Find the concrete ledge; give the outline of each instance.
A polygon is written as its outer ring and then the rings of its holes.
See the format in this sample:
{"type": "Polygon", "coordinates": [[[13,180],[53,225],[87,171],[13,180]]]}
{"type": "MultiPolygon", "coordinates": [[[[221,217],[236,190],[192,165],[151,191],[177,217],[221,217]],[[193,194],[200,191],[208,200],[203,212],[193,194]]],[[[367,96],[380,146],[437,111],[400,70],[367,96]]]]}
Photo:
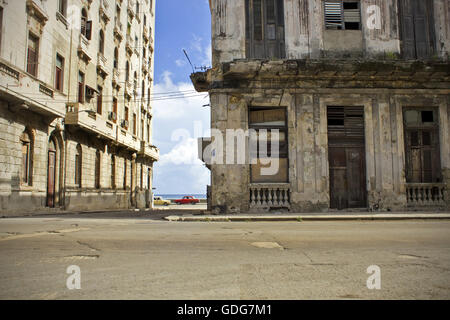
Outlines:
{"type": "Polygon", "coordinates": [[[338,215],[245,215],[203,216],[168,216],[164,218],[169,221],[188,222],[200,221],[203,222],[222,222],[245,221],[295,221],[299,222],[304,221],[331,221],[354,220],[398,220],[421,219],[450,219],[450,213],[442,213],[438,214],[434,213],[424,213],[422,214],[360,214],[338,215]]]}

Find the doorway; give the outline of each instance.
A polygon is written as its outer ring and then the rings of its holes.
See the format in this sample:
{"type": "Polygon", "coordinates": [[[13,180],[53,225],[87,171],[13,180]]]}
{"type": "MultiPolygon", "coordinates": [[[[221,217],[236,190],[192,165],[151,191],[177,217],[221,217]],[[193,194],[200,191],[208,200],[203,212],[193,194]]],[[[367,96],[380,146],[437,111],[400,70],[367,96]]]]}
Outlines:
{"type": "Polygon", "coordinates": [[[328,127],[329,159],[330,183],[330,208],[334,209],[359,208],[363,208],[367,206],[366,172],[365,155],[364,113],[364,107],[352,107],[330,106],[327,111],[328,127]]]}
{"type": "Polygon", "coordinates": [[[55,208],[55,196],[56,174],[56,145],[54,141],[50,140],[48,148],[48,169],[47,178],[48,176],[47,183],[47,206],[51,208],[55,208]]]}

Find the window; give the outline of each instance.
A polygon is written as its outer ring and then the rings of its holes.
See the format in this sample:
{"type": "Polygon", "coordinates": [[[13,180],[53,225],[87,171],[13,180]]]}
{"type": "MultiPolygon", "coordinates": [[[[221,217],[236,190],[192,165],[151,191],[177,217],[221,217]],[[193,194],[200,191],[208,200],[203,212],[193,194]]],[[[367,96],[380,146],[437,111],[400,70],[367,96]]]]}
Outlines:
{"type": "Polygon", "coordinates": [[[143,187],[143,182],[144,168],[143,164],[141,164],[140,169],[140,188],[142,191],[143,187]]]}
{"type": "Polygon", "coordinates": [[[144,140],[144,130],[145,132],[144,120],[142,116],[141,121],[141,140],[144,140]]]}
{"type": "Polygon", "coordinates": [[[100,184],[101,168],[101,155],[99,150],[96,151],[95,166],[95,187],[96,189],[100,189],[100,184]]]}
{"type": "Polygon", "coordinates": [[[79,71],[78,84],[78,102],[80,103],[84,103],[84,97],[85,83],[85,78],[84,73],[80,72],[79,71]]]}
{"type": "Polygon", "coordinates": [[[76,148],[75,159],[75,169],[74,182],[76,186],[81,188],[82,170],[82,149],[80,144],[78,144],[76,148]]]}
{"type": "Polygon", "coordinates": [[[150,98],[151,94],[151,89],[150,84],[147,90],[147,102],[150,107],[150,100],[151,96],[150,98]]]}
{"type": "Polygon", "coordinates": [[[130,67],[128,59],[126,62],[125,69],[125,80],[128,81],[129,81],[130,73],[130,67]]]}
{"type": "Polygon", "coordinates": [[[100,30],[99,37],[99,52],[103,55],[104,55],[104,51],[105,43],[104,33],[103,30],[100,30]]]}
{"type": "Polygon", "coordinates": [[[136,135],[137,133],[137,117],[135,113],[133,115],[133,135],[136,135]]]}
{"type": "Polygon", "coordinates": [[[65,17],[67,16],[67,0],[58,0],[58,12],[65,17]]]}
{"type": "Polygon", "coordinates": [[[33,144],[29,133],[26,131],[22,133],[20,138],[22,146],[22,154],[21,177],[21,184],[31,186],[32,184],[32,158],[33,144]]]}
{"type": "Polygon", "coordinates": [[[100,86],[98,86],[97,104],[97,114],[101,115],[102,113],[103,94],[103,88],[100,86]]]}
{"type": "Polygon", "coordinates": [[[0,49],[1,51],[2,38],[3,22],[3,9],[4,8],[0,7],[0,49]]]}
{"type": "Polygon", "coordinates": [[[112,189],[116,189],[116,160],[114,155],[112,155],[111,158],[111,187],[112,189]]]}
{"type": "Polygon", "coordinates": [[[89,21],[87,20],[88,18],[86,9],[83,8],[81,12],[81,33],[86,39],[91,40],[92,28],[92,21],[89,21]]]}
{"type": "Polygon", "coordinates": [[[150,125],[151,124],[147,123],[147,132],[146,130],[147,136],[147,142],[150,143],[150,125]]]}
{"type": "Polygon", "coordinates": [[[361,24],[360,1],[342,1],[336,0],[334,1],[324,1],[325,21],[325,25],[326,29],[343,30],[361,30],[361,24]]]}
{"type": "Polygon", "coordinates": [[[147,18],[145,14],[143,19],[144,27],[145,29],[147,22],[147,18]]]}
{"type": "Polygon", "coordinates": [[[277,58],[282,59],[285,57],[284,32],[284,7],[283,0],[245,0],[246,22],[246,45],[247,57],[251,59],[266,59],[277,58]]]}
{"type": "Polygon", "coordinates": [[[257,138],[258,141],[252,141],[256,147],[255,149],[250,151],[250,159],[256,159],[256,164],[250,164],[251,174],[251,183],[284,183],[288,182],[288,154],[287,129],[286,108],[251,107],[249,113],[249,128],[255,130],[256,136],[251,138],[257,138]],[[273,153],[277,151],[272,148],[271,136],[275,131],[271,130],[275,130],[279,132],[278,149],[278,163],[278,171],[274,174],[268,175],[261,170],[265,168],[273,167],[277,163],[273,163],[274,157],[273,153]],[[266,156],[263,153],[265,146],[267,151],[266,156]],[[266,139],[264,139],[264,132],[267,132],[266,139]]]}
{"type": "Polygon", "coordinates": [[[140,7],[139,1],[136,1],[136,15],[139,15],[139,11],[140,7]]]}
{"type": "Polygon", "coordinates": [[[62,58],[58,53],[56,56],[55,75],[55,88],[56,90],[61,92],[63,91],[64,73],[64,58],[62,58]]]}
{"type": "Polygon", "coordinates": [[[142,101],[144,101],[145,97],[145,80],[142,80],[141,92],[142,96],[142,101]]]}
{"type": "Polygon", "coordinates": [[[124,166],[123,183],[123,189],[126,190],[127,188],[127,163],[128,163],[127,159],[124,159],[124,166]]]}
{"type": "Polygon", "coordinates": [[[119,61],[119,57],[118,48],[116,47],[114,51],[114,69],[118,69],[119,61]]]}
{"type": "Polygon", "coordinates": [[[437,183],[442,182],[442,176],[440,158],[439,127],[438,113],[436,109],[408,108],[404,110],[406,168],[406,181],[409,183],[437,183]]]}
{"type": "Polygon", "coordinates": [[[125,127],[126,131],[128,128],[129,115],[129,111],[128,107],[125,107],[124,112],[124,116],[126,124],[125,127]]]}
{"type": "Polygon", "coordinates": [[[117,121],[117,117],[118,106],[118,102],[116,98],[113,98],[113,113],[117,116],[115,117],[113,118],[113,122],[116,123],[117,121]]]}
{"type": "Polygon", "coordinates": [[[27,72],[34,76],[37,76],[38,68],[39,45],[39,38],[30,33],[29,32],[28,45],[27,67],[27,72]]]}

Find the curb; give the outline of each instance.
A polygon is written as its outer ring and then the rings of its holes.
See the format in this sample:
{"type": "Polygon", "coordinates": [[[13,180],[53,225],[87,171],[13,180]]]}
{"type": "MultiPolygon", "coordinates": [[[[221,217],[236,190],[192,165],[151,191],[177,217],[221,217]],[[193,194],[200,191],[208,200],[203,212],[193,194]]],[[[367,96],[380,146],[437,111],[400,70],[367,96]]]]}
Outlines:
{"type": "Polygon", "coordinates": [[[373,215],[297,215],[281,216],[277,215],[265,216],[170,216],[164,217],[164,219],[173,222],[252,222],[291,221],[301,222],[304,221],[358,221],[364,220],[368,221],[385,220],[413,220],[450,219],[450,214],[377,214],[373,215]]]}

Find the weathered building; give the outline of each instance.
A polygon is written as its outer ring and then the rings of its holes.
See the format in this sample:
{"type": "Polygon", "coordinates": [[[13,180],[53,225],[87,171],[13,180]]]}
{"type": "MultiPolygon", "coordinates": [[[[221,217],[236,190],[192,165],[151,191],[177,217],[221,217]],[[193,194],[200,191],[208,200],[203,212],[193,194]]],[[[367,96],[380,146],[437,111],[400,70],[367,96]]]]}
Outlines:
{"type": "Polygon", "coordinates": [[[202,141],[202,156],[211,170],[210,207],[214,212],[242,212],[285,208],[294,212],[355,208],[386,211],[395,210],[450,207],[450,156],[449,133],[450,107],[450,0],[244,0],[238,1],[210,0],[212,19],[212,49],[213,65],[210,70],[193,74],[191,78],[198,91],[208,91],[210,95],[212,137],[202,141]],[[264,141],[264,130],[276,130],[275,143],[268,144],[266,157],[260,155],[261,140],[253,151],[249,146],[253,139],[247,130],[253,130],[264,141]],[[271,174],[262,174],[273,151],[276,144],[278,170],[271,174]],[[246,137],[245,150],[229,143],[246,137]],[[246,161],[235,161],[243,151],[246,161]]]}
{"type": "Polygon", "coordinates": [[[32,0],[0,1],[0,206],[1,216],[48,210],[85,210],[151,207],[151,199],[153,162],[159,158],[159,151],[152,143],[151,133],[152,113],[150,99],[153,77],[153,61],[155,10],[155,0],[58,0],[52,1],[32,0]]]}

